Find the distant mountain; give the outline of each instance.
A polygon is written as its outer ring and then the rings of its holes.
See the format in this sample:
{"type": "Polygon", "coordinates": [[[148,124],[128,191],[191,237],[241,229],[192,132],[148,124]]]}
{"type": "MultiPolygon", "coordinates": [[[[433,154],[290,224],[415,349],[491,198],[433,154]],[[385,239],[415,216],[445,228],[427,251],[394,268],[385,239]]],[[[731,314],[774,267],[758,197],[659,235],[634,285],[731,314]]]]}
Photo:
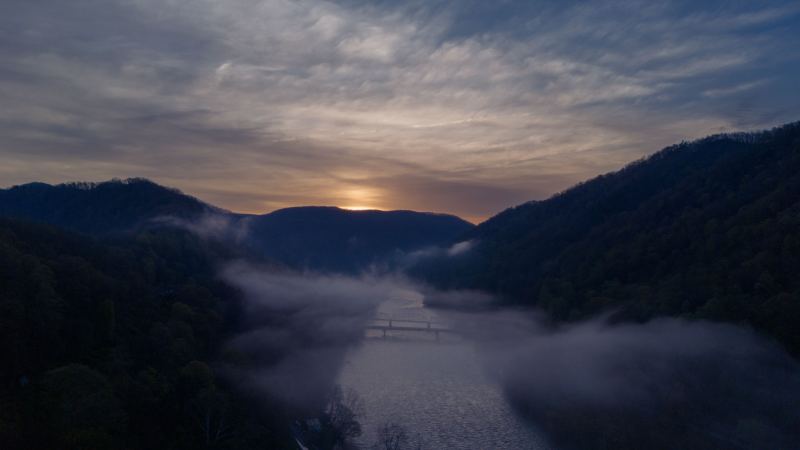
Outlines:
{"type": "Polygon", "coordinates": [[[33,183],[0,190],[0,217],[9,217],[46,223],[70,230],[95,235],[119,234],[149,228],[180,226],[226,242],[244,247],[247,251],[294,268],[341,272],[356,272],[374,264],[385,263],[398,254],[450,242],[456,237],[472,229],[473,225],[455,216],[411,211],[353,211],[330,207],[307,207],[289,208],[262,215],[235,214],[210,205],[174,189],[164,187],[145,179],[129,179],[95,183],[72,183],[56,185],[33,183]]]}
{"type": "Polygon", "coordinates": [[[0,190],[0,216],[20,218],[54,225],[74,231],[92,234],[100,234],[129,231],[140,227],[157,217],[166,216],[189,218],[209,213],[223,211],[173,189],[164,187],[145,179],[136,178],[95,183],[70,183],[55,185],[32,183],[0,190]]]}
{"type": "Polygon", "coordinates": [[[526,203],[498,214],[463,236],[476,242],[470,254],[444,262],[432,261],[417,270],[443,286],[486,289],[499,294],[509,301],[540,306],[562,320],[579,318],[605,310],[618,310],[618,317],[645,319],[659,315],[679,315],[748,323],[777,337],[796,354],[800,352],[800,219],[800,122],[763,132],[719,135],[670,147],[620,170],[585,182],[547,200],[526,203]]]}
{"type": "Polygon", "coordinates": [[[396,253],[445,244],[472,229],[473,225],[455,216],[411,211],[354,211],[331,207],[298,207],[279,210],[269,214],[248,218],[247,235],[251,238],[251,243],[269,257],[294,267],[329,271],[350,272],[391,260],[396,253]]]}

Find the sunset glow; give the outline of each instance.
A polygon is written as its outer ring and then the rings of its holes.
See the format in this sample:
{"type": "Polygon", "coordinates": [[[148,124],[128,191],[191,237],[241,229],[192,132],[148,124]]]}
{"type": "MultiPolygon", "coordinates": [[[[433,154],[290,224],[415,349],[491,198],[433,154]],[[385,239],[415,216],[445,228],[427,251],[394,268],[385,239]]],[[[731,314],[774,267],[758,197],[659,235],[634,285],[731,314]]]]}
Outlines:
{"type": "Polygon", "coordinates": [[[341,209],[351,210],[354,211],[375,210],[381,210],[378,208],[366,206],[357,206],[353,205],[355,206],[340,206],[341,209]]]}
{"type": "Polygon", "coordinates": [[[139,176],[179,189],[231,210],[257,214],[295,205],[343,205],[347,208],[405,209],[450,212],[477,223],[504,208],[532,199],[543,199],[582,180],[620,167],[673,143],[724,131],[766,128],[797,119],[800,91],[793,87],[800,75],[798,19],[800,8],[796,2],[640,2],[467,2],[447,0],[429,2],[174,0],[56,2],[10,1],[11,13],[0,18],[4,40],[0,66],[14,69],[0,74],[2,152],[0,184],[6,186],[33,181],[101,180],[139,176]]]}

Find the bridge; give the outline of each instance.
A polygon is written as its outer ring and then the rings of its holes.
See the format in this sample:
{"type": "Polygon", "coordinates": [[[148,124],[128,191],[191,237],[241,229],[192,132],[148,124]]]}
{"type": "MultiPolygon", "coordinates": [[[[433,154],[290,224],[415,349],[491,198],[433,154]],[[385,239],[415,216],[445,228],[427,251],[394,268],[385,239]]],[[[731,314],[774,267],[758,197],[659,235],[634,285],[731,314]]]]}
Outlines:
{"type": "Polygon", "coordinates": [[[458,333],[444,323],[429,320],[409,319],[393,317],[376,317],[364,328],[367,330],[373,330],[382,332],[382,337],[387,339],[387,332],[395,331],[408,332],[418,332],[433,335],[438,342],[440,339],[440,335],[445,334],[457,335],[458,333]]]}

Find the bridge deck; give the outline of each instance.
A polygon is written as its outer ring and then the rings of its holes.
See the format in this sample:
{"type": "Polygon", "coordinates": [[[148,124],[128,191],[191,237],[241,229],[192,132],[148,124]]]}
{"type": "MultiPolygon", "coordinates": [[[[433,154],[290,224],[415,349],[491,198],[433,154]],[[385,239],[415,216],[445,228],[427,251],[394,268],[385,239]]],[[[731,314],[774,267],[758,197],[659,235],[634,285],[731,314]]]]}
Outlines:
{"type": "Polygon", "coordinates": [[[458,335],[456,332],[443,323],[426,320],[408,319],[388,317],[379,317],[372,320],[370,324],[365,327],[367,330],[382,331],[383,338],[387,338],[387,332],[397,331],[406,332],[422,332],[422,333],[435,336],[436,341],[440,341],[440,334],[445,333],[452,335],[458,335]]]}
{"type": "Polygon", "coordinates": [[[386,325],[376,325],[367,325],[365,328],[368,330],[384,330],[389,331],[393,330],[400,331],[415,331],[437,333],[456,333],[454,330],[447,328],[434,327],[430,328],[424,327],[410,326],[394,325],[390,326],[386,325]]]}

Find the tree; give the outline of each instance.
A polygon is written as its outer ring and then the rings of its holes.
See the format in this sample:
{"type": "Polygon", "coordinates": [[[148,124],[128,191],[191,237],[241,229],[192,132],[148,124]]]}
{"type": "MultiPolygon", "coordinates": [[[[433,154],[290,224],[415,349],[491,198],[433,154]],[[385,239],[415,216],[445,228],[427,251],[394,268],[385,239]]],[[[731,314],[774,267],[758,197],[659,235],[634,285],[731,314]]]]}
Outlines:
{"type": "Polygon", "coordinates": [[[207,448],[215,446],[231,437],[231,425],[229,416],[229,406],[227,398],[221,393],[215,389],[205,389],[199,393],[192,402],[196,422],[202,434],[202,440],[207,448]]]}
{"type": "Polygon", "coordinates": [[[405,428],[395,423],[388,422],[381,425],[378,429],[378,440],[374,447],[377,450],[400,450],[406,447],[409,441],[408,435],[405,428]]]}
{"type": "Polygon", "coordinates": [[[113,436],[126,430],[126,416],[112,390],[106,377],[84,365],[71,364],[49,371],[45,376],[43,382],[45,397],[45,407],[50,407],[52,416],[60,426],[62,444],[67,448],[113,448],[113,436]]]}
{"type": "Polygon", "coordinates": [[[333,448],[344,445],[348,440],[362,435],[362,429],[358,419],[363,413],[364,409],[362,401],[356,392],[352,389],[342,390],[341,386],[335,386],[332,390],[328,400],[324,416],[326,424],[323,440],[330,444],[333,448]]]}

